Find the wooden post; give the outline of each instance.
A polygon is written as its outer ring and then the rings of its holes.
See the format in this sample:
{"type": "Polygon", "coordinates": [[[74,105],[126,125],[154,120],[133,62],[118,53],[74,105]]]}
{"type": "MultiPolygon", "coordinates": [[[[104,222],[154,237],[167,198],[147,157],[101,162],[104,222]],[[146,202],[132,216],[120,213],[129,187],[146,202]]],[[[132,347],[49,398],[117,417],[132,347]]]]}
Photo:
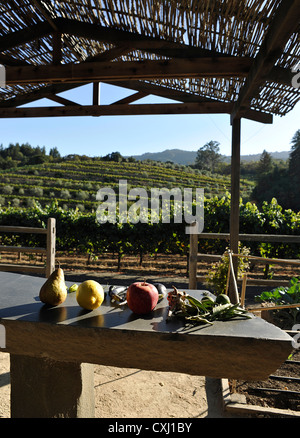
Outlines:
{"type": "MultiPolygon", "coordinates": [[[[198,242],[198,234],[192,233],[190,235],[190,240],[189,261],[189,289],[197,289],[197,264],[198,242]]],[[[195,222],[190,225],[194,227],[198,226],[197,225],[197,222],[195,222]]]]}
{"type": "Polygon", "coordinates": [[[93,96],[92,103],[94,106],[99,105],[99,82],[93,82],[93,96]]]}
{"type": "Polygon", "coordinates": [[[47,227],[47,239],[46,272],[46,277],[48,278],[55,269],[55,259],[56,237],[56,222],[55,218],[48,218],[47,227]]]}
{"type": "MultiPolygon", "coordinates": [[[[233,254],[238,254],[239,234],[239,210],[240,188],[240,145],[241,123],[241,118],[237,118],[232,121],[232,144],[231,167],[231,202],[230,225],[230,249],[233,254]]],[[[229,291],[229,296],[231,300],[235,301],[236,295],[233,282],[231,280],[229,291]]],[[[238,261],[236,257],[234,257],[233,264],[234,273],[237,279],[237,271],[238,261]]]]}
{"type": "Polygon", "coordinates": [[[239,301],[239,297],[237,283],[236,279],[237,279],[234,269],[232,255],[230,250],[228,253],[229,258],[229,262],[231,274],[232,282],[232,291],[230,291],[230,299],[232,303],[238,303],[239,301]]]}
{"type": "Polygon", "coordinates": [[[245,273],[243,274],[242,283],[241,297],[240,302],[242,307],[244,307],[245,301],[246,288],[247,278],[247,274],[245,273]]]}

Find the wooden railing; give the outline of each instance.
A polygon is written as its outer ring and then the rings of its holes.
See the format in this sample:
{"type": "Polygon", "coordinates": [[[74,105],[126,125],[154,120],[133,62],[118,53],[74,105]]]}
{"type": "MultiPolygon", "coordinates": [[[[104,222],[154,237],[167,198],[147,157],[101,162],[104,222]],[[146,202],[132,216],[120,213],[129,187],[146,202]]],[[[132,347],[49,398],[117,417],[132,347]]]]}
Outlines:
{"type": "Polygon", "coordinates": [[[46,278],[55,270],[55,256],[56,234],[56,220],[53,218],[49,218],[47,222],[47,228],[24,227],[12,226],[0,226],[0,232],[9,232],[18,234],[22,233],[39,234],[46,234],[46,248],[32,247],[4,246],[0,244],[0,252],[7,252],[27,253],[46,254],[46,266],[40,266],[4,263],[0,263],[0,271],[6,271],[45,274],[46,278]]]}
{"type": "MultiPolygon", "coordinates": [[[[203,233],[199,234],[190,234],[189,270],[189,289],[197,289],[197,283],[205,281],[206,276],[197,276],[198,268],[198,261],[215,262],[221,259],[222,255],[202,254],[198,253],[198,239],[215,239],[228,240],[231,238],[229,233],[203,233]]],[[[239,241],[254,241],[269,242],[292,243],[300,243],[300,236],[288,235],[246,234],[239,234],[239,241]]],[[[247,259],[254,261],[258,264],[267,264],[292,265],[300,267],[300,260],[286,259],[278,259],[258,257],[249,255],[247,259]]],[[[247,281],[248,285],[263,286],[278,286],[282,285],[285,286],[289,284],[289,281],[285,280],[252,279],[251,279],[249,277],[247,281]]],[[[237,279],[237,283],[242,284],[242,279],[237,279]]]]}

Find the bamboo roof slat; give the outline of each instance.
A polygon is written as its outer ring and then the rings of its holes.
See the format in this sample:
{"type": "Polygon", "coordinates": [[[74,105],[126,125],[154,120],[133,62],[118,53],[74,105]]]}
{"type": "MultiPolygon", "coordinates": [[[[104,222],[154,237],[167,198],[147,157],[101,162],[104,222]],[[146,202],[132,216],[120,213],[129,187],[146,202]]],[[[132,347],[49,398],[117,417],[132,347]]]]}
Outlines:
{"type": "MultiPolygon", "coordinates": [[[[121,33],[118,41],[117,34],[110,40],[105,38],[105,33],[93,36],[92,27],[88,36],[83,30],[76,27],[78,23],[96,26],[94,30],[121,31],[134,38],[131,49],[119,56],[119,60],[127,61],[132,60],[136,61],[168,59],[168,50],[180,47],[185,50],[189,48],[206,50],[212,57],[221,56],[247,57],[254,60],[260,50],[273,20],[281,5],[285,3],[292,3],[296,11],[300,11],[300,0],[244,0],[183,0],[179,1],[163,0],[9,0],[0,3],[0,60],[10,59],[14,62],[38,65],[51,64],[53,60],[53,48],[52,33],[57,29],[62,35],[62,48],[61,59],[63,64],[84,62],[123,44],[121,33]],[[31,38],[22,42],[20,34],[17,43],[6,49],[1,50],[1,43],[8,35],[13,37],[24,30],[30,31],[31,38]],[[41,36],[33,29],[43,23],[49,23],[51,31],[47,34],[41,36]],[[144,44],[138,46],[139,38],[144,44]]],[[[209,78],[205,77],[180,79],[175,77],[166,79],[145,81],[165,89],[175,89],[194,96],[200,101],[207,98],[232,103],[236,102],[245,82],[242,77],[223,78],[220,71],[220,77],[209,78]]],[[[300,97],[298,88],[274,78],[263,78],[259,89],[250,101],[249,109],[270,114],[284,115],[293,109],[300,97]]],[[[273,65],[289,71],[300,62],[300,27],[298,18],[298,27],[291,30],[290,36],[273,65]]],[[[47,84],[32,85],[11,85],[0,89],[0,105],[11,102],[18,96],[25,95],[31,90],[43,89],[47,84]]]]}

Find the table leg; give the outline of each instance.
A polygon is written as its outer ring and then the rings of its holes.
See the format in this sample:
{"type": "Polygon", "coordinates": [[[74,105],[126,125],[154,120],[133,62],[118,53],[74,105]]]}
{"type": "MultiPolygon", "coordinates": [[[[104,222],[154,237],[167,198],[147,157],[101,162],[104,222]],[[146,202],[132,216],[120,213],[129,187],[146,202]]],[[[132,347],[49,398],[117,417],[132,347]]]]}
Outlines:
{"type": "Polygon", "coordinates": [[[11,355],[10,360],[11,390],[11,418],[89,418],[94,417],[95,402],[94,391],[94,367],[92,364],[63,362],[44,358],[36,358],[27,356],[11,355]]]}

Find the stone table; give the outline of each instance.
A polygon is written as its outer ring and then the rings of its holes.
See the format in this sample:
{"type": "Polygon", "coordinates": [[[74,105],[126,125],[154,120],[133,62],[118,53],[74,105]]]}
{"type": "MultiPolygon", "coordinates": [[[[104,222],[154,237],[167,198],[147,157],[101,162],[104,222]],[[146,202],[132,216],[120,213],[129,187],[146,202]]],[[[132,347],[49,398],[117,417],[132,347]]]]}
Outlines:
{"type": "MultiPolygon", "coordinates": [[[[0,351],[9,353],[11,362],[11,417],[94,417],[93,364],[149,370],[175,372],[219,378],[229,378],[251,380],[265,379],[285,361],[292,350],[291,337],[277,327],[257,317],[222,322],[217,320],[213,325],[187,325],[176,317],[167,322],[168,303],[165,297],[150,315],[142,316],[134,315],[127,307],[112,303],[107,295],[101,307],[92,311],[86,311],[77,304],[75,292],[69,294],[65,302],[57,307],[48,307],[39,301],[39,290],[46,279],[27,275],[0,272],[0,351]]],[[[187,290],[189,294],[201,299],[204,291],[187,290]]]]}

